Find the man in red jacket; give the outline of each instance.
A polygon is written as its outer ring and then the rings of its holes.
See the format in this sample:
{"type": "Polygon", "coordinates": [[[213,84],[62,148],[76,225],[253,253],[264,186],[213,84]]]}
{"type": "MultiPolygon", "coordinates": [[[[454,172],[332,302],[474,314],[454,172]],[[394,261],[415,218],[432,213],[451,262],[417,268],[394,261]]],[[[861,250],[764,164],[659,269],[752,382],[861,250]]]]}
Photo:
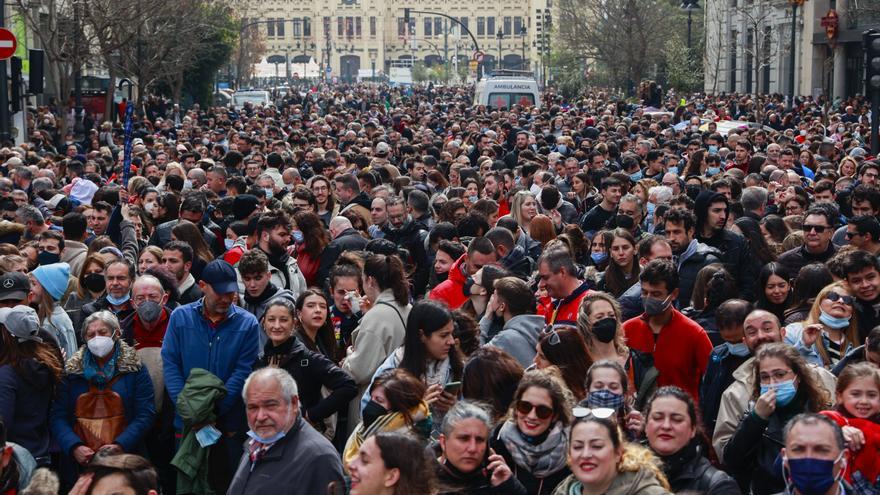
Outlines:
{"type": "Polygon", "coordinates": [[[537,314],[544,316],[548,325],[565,325],[576,326],[579,307],[584,296],[589,293],[588,283],[578,278],[574,260],[568,250],[562,247],[545,250],[538,261],[538,267],[539,287],[546,289],[547,295],[539,297],[538,303],[537,314]]]}
{"type": "Polygon", "coordinates": [[[623,326],[628,346],[636,350],[653,355],[655,366],[659,373],[658,386],[675,385],[688,392],[695,400],[699,400],[698,393],[701,378],[705,372],[712,349],[711,341],[702,327],[675,309],[672,305],[678,296],[678,274],[674,264],[670,261],[658,259],[648,263],[640,274],[641,292],[645,311],[642,315],[626,321],[623,326]]]}
{"type": "Polygon", "coordinates": [[[452,265],[447,279],[430,291],[428,298],[445,302],[451,310],[458,309],[468,300],[468,296],[464,292],[467,281],[480,269],[485,265],[498,262],[498,257],[494,245],[490,240],[484,237],[476,237],[469,243],[467,252],[463,255],[452,265]]]}

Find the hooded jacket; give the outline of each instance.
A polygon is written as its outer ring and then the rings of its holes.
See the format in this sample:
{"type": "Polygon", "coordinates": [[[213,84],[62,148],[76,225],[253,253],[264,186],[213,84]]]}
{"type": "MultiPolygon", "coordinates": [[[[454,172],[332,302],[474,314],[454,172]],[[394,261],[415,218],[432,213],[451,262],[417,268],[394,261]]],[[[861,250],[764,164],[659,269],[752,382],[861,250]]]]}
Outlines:
{"type": "Polygon", "coordinates": [[[463,290],[468,277],[464,274],[465,265],[467,261],[467,254],[463,254],[452,266],[449,271],[447,279],[429,292],[428,298],[445,302],[452,310],[460,308],[468,299],[463,290]]]}
{"type": "Polygon", "coordinates": [[[680,291],[676,306],[680,308],[684,308],[691,305],[691,299],[697,276],[700,270],[707,265],[720,262],[721,254],[717,249],[698,242],[696,252],[683,261],[679,267],[678,271],[679,275],[679,287],[680,291]]]}
{"type": "Polygon", "coordinates": [[[726,228],[715,232],[709,237],[703,237],[702,232],[703,227],[708,219],[708,210],[711,204],[724,201],[725,206],[729,208],[728,200],[724,195],[713,191],[705,190],[696,197],[694,210],[696,218],[696,237],[699,242],[716,249],[720,252],[720,259],[726,269],[735,279],[742,298],[748,300],[754,299],[754,286],[760,266],[760,261],[751,257],[749,246],[744,237],[734,233],[726,228]]]}
{"type": "Polygon", "coordinates": [[[423,229],[420,223],[416,222],[409,217],[402,227],[398,229],[393,229],[389,221],[383,227],[384,238],[408,250],[412,263],[415,267],[412,284],[414,297],[419,297],[426,292],[429,275],[429,268],[433,265],[429,262],[425,244],[428,232],[423,229]]]}
{"type": "Polygon", "coordinates": [[[522,314],[513,317],[505,323],[501,331],[486,344],[503,350],[512,356],[525,368],[529,367],[533,362],[536,352],[536,346],[539,340],[541,332],[546,326],[546,321],[543,316],[534,314],[522,314]]]}
{"type": "Polygon", "coordinates": [[[20,362],[20,370],[16,370],[12,365],[0,365],[0,418],[5,423],[8,441],[16,443],[27,449],[36,458],[48,457],[49,447],[49,411],[55,387],[55,379],[47,366],[33,359],[25,359],[20,362]]]}
{"type": "Polygon", "coordinates": [[[501,265],[514,275],[523,280],[528,281],[534,269],[534,260],[526,254],[525,249],[519,245],[515,245],[513,249],[499,261],[501,265]]]}
{"type": "MultiPolygon", "coordinates": [[[[618,474],[603,495],[670,495],[666,478],[660,469],[659,464],[650,452],[644,448],[630,443],[624,449],[624,453],[618,468],[618,474]]],[[[581,495],[582,484],[572,474],[559,485],[552,495],[581,495]]]]}

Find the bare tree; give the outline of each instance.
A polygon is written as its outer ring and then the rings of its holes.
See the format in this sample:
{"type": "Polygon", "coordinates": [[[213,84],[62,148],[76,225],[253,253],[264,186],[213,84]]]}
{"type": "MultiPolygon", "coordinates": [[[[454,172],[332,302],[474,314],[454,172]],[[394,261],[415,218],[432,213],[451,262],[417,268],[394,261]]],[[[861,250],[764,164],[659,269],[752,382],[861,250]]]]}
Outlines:
{"type": "Polygon", "coordinates": [[[259,63],[266,51],[265,39],[262,33],[262,24],[257,24],[244,27],[240,29],[239,36],[240,38],[232,58],[236,61],[236,87],[240,89],[246,82],[252,78],[254,69],[254,64],[259,63]]]}
{"type": "Polygon", "coordinates": [[[711,85],[706,84],[704,89],[713,94],[717,93],[719,80],[725,55],[725,45],[726,29],[723,2],[714,1],[705,3],[706,10],[704,19],[706,36],[706,44],[703,56],[704,75],[711,81],[711,85]]]}
{"type": "Polygon", "coordinates": [[[777,43],[784,48],[778,37],[779,33],[772,30],[772,20],[774,12],[774,8],[769,0],[757,0],[751,4],[733,8],[732,14],[742,20],[746,28],[745,41],[742,45],[744,55],[746,59],[746,69],[750,64],[753,74],[749,75],[754,85],[754,90],[750,84],[744,91],[756,94],[760,93],[761,74],[762,70],[770,66],[773,58],[772,47],[777,43]]]}
{"type": "Polygon", "coordinates": [[[559,21],[554,23],[559,29],[559,42],[566,49],[583,54],[596,61],[608,71],[612,81],[622,85],[627,82],[634,85],[647,76],[649,68],[663,59],[663,47],[673,27],[669,21],[677,15],[668,1],[658,0],[562,0],[558,3],[559,21]]]}

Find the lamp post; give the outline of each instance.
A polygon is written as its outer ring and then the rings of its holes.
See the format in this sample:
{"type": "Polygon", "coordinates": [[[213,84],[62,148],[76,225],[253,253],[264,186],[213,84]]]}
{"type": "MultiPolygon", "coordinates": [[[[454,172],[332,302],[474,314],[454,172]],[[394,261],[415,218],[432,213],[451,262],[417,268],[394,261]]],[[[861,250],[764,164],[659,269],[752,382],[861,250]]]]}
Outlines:
{"type": "Polygon", "coordinates": [[[803,4],[805,0],[788,0],[792,7],[792,22],[790,48],[790,71],[789,75],[790,109],[794,108],[795,90],[796,55],[796,40],[797,18],[797,8],[803,4]]]}
{"type": "Polygon", "coordinates": [[[700,8],[698,0],[683,0],[680,6],[680,9],[687,12],[688,17],[687,22],[687,45],[689,56],[692,46],[692,13],[700,8]]]}
{"type": "Polygon", "coordinates": [[[500,69],[503,68],[502,62],[501,47],[501,42],[503,38],[504,34],[502,28],[499,27],[496,37],[497,37],[498,55],[498,61],[496,65],[496,69],[500,69]]]}
{"type": "Polygon", "coordinates": [[[526,44],[526,39],[527,29],[525,25],[522,25],[519,33],[522,39],[522,43],[521,50],[522,48],[521,61],[521,67],[524,71],[527,69],[525,56],[526,44]]]}

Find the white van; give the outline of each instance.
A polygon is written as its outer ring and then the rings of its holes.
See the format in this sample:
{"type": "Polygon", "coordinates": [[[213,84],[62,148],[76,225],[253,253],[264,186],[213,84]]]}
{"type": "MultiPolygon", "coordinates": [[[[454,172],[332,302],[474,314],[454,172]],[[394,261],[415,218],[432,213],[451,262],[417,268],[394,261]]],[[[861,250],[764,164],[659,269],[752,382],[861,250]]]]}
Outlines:
{"type": "Polygon", "coordinates": [[[520,71],[495,71],[492,75],[477,82],[475,88],[474,105],[484,105],[494,108],[504,107],[509,109],[512,105],[518,104],[523,106],[540,108],[541,103],[539,90],[537,82],[530,72],[520,71]]]}
{"type": "Polygon", "coordinates": [[[250,102],[255,106],[259,106],[261,105],[266,106],[272,103],[270,92],[265,90],[243,90],[241,91],[236,91],[233,95],[233,105],[237,107],[242,107],[246,102],[250,102]]]}

